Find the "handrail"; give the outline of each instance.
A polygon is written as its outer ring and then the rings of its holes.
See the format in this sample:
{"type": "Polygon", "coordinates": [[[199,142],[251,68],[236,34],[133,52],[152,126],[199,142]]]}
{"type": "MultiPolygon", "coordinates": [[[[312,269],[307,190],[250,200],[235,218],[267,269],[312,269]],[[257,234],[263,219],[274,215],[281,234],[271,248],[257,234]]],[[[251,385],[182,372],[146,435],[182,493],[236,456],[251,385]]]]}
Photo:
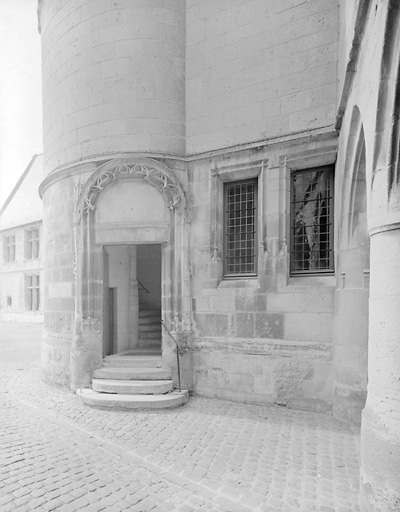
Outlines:
{"type": "Polygon", "coordinates": [[[185,354],[182,348],[178,343],[173,336],[171,332],[166,325],[163,319],[161,319],[161,323],[167,333],[173,341],[175,344],[177,348],[176,352],[177,356],[177,361],[178,381],[178,385],[180,393],[181,391],[181,381],[180,366],[180,362],[179,357],[181,357],[185,354]]]}
{"type": "Polygon", "coordinates": [[[150,292],[137,278],[137,281],[139,285],[139,291],[145,291],[145,293],[150,293],[150,292]]]}

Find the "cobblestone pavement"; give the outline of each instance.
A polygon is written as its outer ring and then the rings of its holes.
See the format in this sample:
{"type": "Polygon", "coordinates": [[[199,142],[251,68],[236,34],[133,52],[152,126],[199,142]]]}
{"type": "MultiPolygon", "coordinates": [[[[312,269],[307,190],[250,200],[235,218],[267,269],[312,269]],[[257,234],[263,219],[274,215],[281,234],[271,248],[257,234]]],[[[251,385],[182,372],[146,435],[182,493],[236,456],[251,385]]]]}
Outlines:
{"type": "Polygon", "coordinates": [[[231,512],[243,511],[294,512],[358,512],[359,432],[333,420],[329,415],[295,411],[282,408],[239,404],[196,397],[183,407],[165,411],[121,411],[99,410],[85,406],[70,392],[45,385],[40,380],[40,326],[2,323],[0,327],[0,511],[61,511],[174,511],[185,512],[201,510],[231,512]]]}

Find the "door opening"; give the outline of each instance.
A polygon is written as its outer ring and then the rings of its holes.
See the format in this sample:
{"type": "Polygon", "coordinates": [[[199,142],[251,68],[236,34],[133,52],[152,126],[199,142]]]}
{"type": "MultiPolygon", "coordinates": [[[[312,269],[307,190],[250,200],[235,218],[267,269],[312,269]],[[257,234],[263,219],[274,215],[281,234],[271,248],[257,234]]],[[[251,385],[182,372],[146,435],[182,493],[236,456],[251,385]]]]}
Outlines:
{"type": "Polygon", "coordinates": [[[104,246],[104,330],[103,351],[104,355],[142,351],[161,352],[161,244],[130,244],[132,245],[104,246]]]}
{"type": "Polygon", "coordinates": [[[153,350],[161,349],[161,244],[144,244],[137,246],[137,272],[139,303],[139,345],[153,350]]]}

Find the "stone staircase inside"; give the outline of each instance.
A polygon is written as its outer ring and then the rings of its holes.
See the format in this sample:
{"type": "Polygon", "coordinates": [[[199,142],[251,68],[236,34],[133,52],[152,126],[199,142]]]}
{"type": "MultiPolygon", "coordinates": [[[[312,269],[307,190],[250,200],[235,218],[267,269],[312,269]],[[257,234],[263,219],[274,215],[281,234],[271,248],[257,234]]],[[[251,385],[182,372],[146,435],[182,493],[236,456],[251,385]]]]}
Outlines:
{"type": "Polygon", "coordinates": [[[79,389],[77,393],[85,404],[99,408],[148,409],[156,409],[167,408],[182,405],[188,401],[188,392],[175,390],[171,375],[171,370],[162,368],[161,345],[161,316],[159,310],[150,309],[139,311],[139,345],[125,352],[107,356],[103,360],[103,367],[95,370],[91,388],[79,389]]]}

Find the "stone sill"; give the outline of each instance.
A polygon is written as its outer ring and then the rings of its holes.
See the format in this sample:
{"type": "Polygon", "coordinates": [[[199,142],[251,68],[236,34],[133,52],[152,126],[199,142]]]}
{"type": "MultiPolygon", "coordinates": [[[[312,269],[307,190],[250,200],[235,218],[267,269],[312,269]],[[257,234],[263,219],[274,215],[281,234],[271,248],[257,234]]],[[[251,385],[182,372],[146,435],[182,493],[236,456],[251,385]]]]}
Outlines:
{"type": "Polygon", "coordinates": [[[309,276],[311,275],[293,276],[289,277],[286,283],[282,283],[278,291],[280,293],[304,292],[312,290],[321,287],[328,288],[326,287],[336,288],[337,284],[336,281],[336,277],[333,273],[332,275],[317,275],[309,276]]]}
{"type": "Polygon", "coordinates": [[[217,289],[224,288],[260,288],[260,284],[259,284],[257,276],[252,277],[246,277],[226,278],[221,281],[218,285],[217,289]]]}

